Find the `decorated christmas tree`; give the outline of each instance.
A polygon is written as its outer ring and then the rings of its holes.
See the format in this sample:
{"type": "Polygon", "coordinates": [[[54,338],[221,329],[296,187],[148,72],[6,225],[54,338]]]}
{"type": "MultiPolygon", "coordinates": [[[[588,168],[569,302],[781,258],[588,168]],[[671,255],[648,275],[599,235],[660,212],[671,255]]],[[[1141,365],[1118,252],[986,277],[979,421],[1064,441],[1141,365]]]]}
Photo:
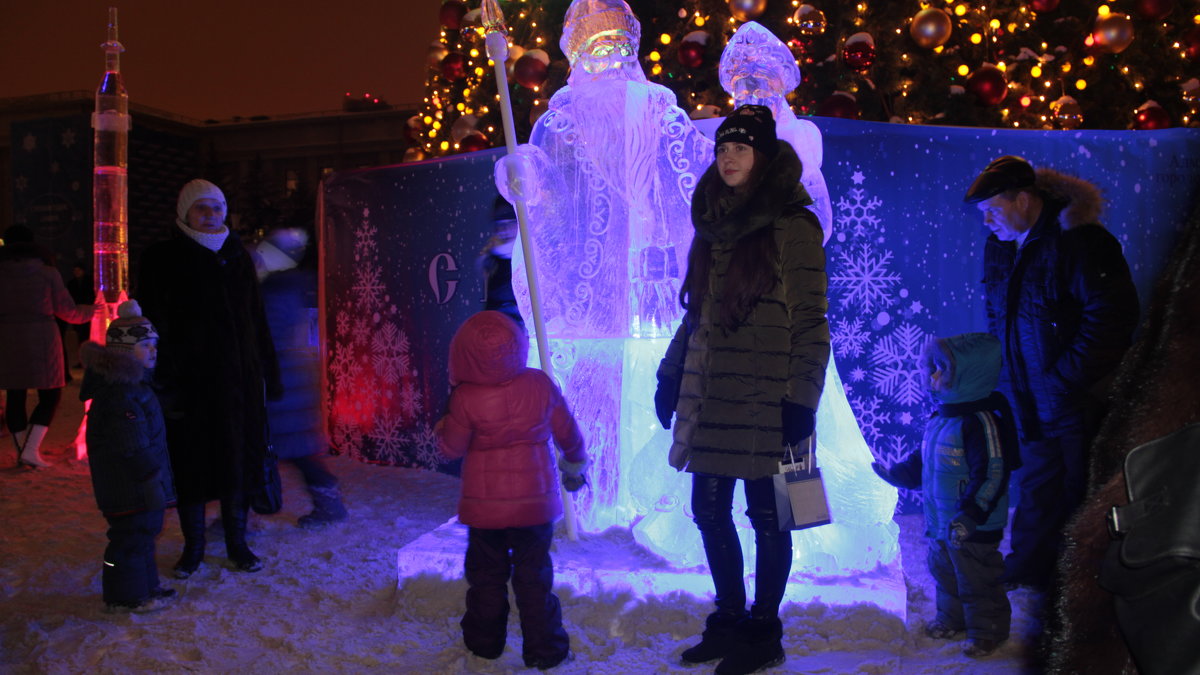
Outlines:
{"type": "MultiPolygon", "coordinates": [[[[789,99],[797,115],[824,115],[886,122],[1042,129],[1150,129],[1200,125],[1200,0],[1124,0],[1107,4],[1077,0],[1002,0],[974,2],[931,0],[862,0],[855,2],[780,0],[628,0],[643,26],[639,57],[649,78],[676,91],[680,106],[696,117],[727,115],[731,100],[718,81],[718,60],[729,38],[743,22],[758,21],[791,47],[804,79],[789,99]]],[[[488,148],[502,142],[495,78],[484,50],[478,3],[446,0],[437,7],[443,29],[430,47],[425,109],[410,122],[414,143],[410,159],[488,148]]],[[[509,0],[500,3],[507,21],[511,49],[507,64],[518,139],[523,142],[553,93],[566,82],[567,63],[558,46],[562,18],[571,0],[509,0]]]]}

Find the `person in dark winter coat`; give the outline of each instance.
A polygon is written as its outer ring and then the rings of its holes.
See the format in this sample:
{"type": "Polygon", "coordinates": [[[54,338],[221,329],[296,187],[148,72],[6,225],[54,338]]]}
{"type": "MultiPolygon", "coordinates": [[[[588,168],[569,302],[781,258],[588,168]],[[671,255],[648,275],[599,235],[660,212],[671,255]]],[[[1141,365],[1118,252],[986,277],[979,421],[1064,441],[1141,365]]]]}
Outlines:
{"type": "Polygon", "coordinates": [[[1084,497],[1087,478],[1088,449],[1103,413],[1112,377],[1131,341],[1138,318],[1138,298],[1119,241],[1096,221],[1103,205],[1098,189],[1086,181],[1045,168],[1036,170],[1023,158],[1006,156],[994,160],[975,180],[964,199],[978,207],[990,232],[984,251],[984,277],[989,331],[1000,340],[1004,348],[1001,387],[1013,406],[1020,435],[1022,468],[1015,474],[1017,501],[1011,532],[1012,553],[1006,558],[1006,583],[1049,589],[1061,547],[1063,527],[1084,497]]]}
{"type": "Polygon", "coordinates": [[[66,290],[60,273],[52,265],[52,255],[35,243],[33,232],[27,227],[15,225],[6,229],[3,236],[5,245],[0,248],[0,389],[5,391],[5,412],[6,424],[15,445],[20,465],[34,467],[51,466],[40,454],[40,448],[60,402],[66,373],[60,332],[55,323],[56,318],[72,323],[87,323],[93,314],[93,305],[77,305],[66,290]],[[27,392],[32,389],[37,391],[38,402],[30,414],[26,406],[27,392]]]}
{"type": "Polygon", "coordinates": [[[308,254],[308,234],[301,228],[279,228],[270,232],[256,247],[254,256],[261,282],[261,288],[268,325],[275,347],[284,393],[277,401],[268,401],[267,409],[272,446],[278,458],[292,463],[300,472],[313,504],[311,512],[299,518],[298,525],[304,528],[313,528],[345,520],[348,515],[338,489],[338,481],[321,459],[330,447],[323,431],[321,416],[321,378],[316,319],[318,286],[317,273],[308,254]]]}
{"type": "Polygon", "coordinates": [[[786,448],[811,436],[830,352],[823,231],[807,206],[812,202],[799,182],[803,168],[791,145],[777,140],[772,115],[764,106],[748,105],[737,108],[720,126],[716,135],[716,160],[700,179],[692,199],[693,240],[680,299],[687,313],[659,368],[655,407],[662,425],[669,429],[672,411],[677,414],[670,465],[693,474],[692,507],[716,589],[716,611],[708,616],[701,642],[681,653],[685,663],[700,663],[722,658],[717,673],[748,673],[784,660],[779,610],[792,562],[791,532],[779,530],[772,475],[777,473],[786,448]],[[756,580],[753,606],[747,614],[742,555],[731,513],[736,480],[742,479],[756,542],[756,580]]]}
{"type": "Polygon", "coordinates": [[[174,237],[149,246],[142,258],[137,291],[146,316],[156,325],[162,337],[156,376],[167,422],[168,442],[179,498],[178,511],[185,547],[175,567],[176,578],[189,578],[202,564],[205,552],[205,508],[207,501],[220,500],[227,556],[237,570],[254,572],[263,566],[245,540],[249,499],[265,485],[264,460],[268,446],[264,389],[273,399],[282,394],[274,349],[268,329],[253,262],[241,242],[225,227],[226,202],[220,188],[199,178],[186,184],[179,195],[174,237]]]}
{"type": "Polygon", "coordinates": [[[79,352],[86,369],[79,399],[92,402],[87,413],[86,438],[92,483],[97,505],[109,524],[102,576],[103,597],[107,611],[145,613],[165,608],[176,592],[160,585],[155,558],[155,539],[162,529],[165,509],[175,504],[176,498],[161,407],[150,385],[150,375],[156,363],[158,335],[153,325],[143,317],[136,301],[126,301],[118,307],[118,317],[108,326],[105,345],[86,341],[79,352]]]}
{"type": "Polygon", "coordinates": [[[512,264],[511,259],[514,246],[517,240],[519,224],[513,206],[501,196],[497,196],[494,203],[493,214],[494,235],[490,237],[481,253],[479,264],[485,278],[485,298],[484,309],[501,311],[511,318],[524,328],[524,321],[520,314],[512,284],[512,264]]]}
{"type": "Polygon", "coordinates": [[[924,628],[927,635],[936,639],[951,639],[965,629],[970,642],[963,654],[978,659],[992,654],[1009,636],[1011,609],[1001,580],[1005,568],[999,546],[1007,520],[1009,476],[1017,455],[1015,426],[1007,399],[995,390],[1001,369],[1001,344],[989,333],[970,333],[930,341],[922,354],[922,366],[939,409],[926,424],[922,448],[888,469],[875,462],[871,467],[887,482],[897,487],[922,490],[928,545],[927,562],[937,588],[937,617],[924,628]]]}
{"type": "Polygon", "coordinates": [[[587,457],[581,432],[557,386],[544,372],[526,367],[529,339],[517,324],[501,312],[486,310],[470,317],[455,334],[450,345],[449,372],[452,391],[448,413],[435,426],[441,452],[448,459],[463,458],[459,521],[470,528],[464,566],[467,583],[466,611],[461,621],[465,646],[483,659],[498,659],[505,647],[509,606],[506,587],[511,577],[523,638],[523,660],[529,668],[549,669],[570,658],[569,637],[563,628],[560,603],[552,591],[553,571],[550,553],[554,522],[563,512],[556,477],[561,471],[563,484],[569,491],[581,488],[587,457]],[[562,450],[557,472],[551,440],[562,450]]]}

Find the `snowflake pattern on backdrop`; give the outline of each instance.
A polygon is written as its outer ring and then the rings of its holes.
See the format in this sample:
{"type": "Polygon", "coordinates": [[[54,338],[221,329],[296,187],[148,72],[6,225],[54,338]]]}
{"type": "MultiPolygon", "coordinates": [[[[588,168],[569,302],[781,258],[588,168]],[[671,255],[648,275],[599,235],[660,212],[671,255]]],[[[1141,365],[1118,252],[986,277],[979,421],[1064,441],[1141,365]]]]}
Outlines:
{"type": "Polygon", "coordinates": [[[330,382],[327,391],[327,409],[331,411],[331,438],[337,448],[357,459],[404,466],[419,464],[425,468],[437,468],[439,461],[429,454],[428,439],[423,436],[414,460],[414,437],[408,430],[423,409],[422,392],[413,383],[411,341],[400,324],[397,308],[390,305],[380,259],[379,230],[371,221],[371,210],[363,207],[354,231],[352,280],[337,297],[331,298],[331,304],[340,308],[334,316],[333,333],[328,349],[330,382]]]}
{"type": "MultiPolygon", "coordinates": [[[[929,320],[922,306],[909,298],[920,279],[907,278],[891,249],[883,248],[887,224],[877,214],[884,201],[871,193],[868,174],[861,168],[854,168],[850,179],[854,186],[837,203],[837,222],[834,236],[826,246],[830,302],[829,313],[832,347],[845,372],[847,395],[865,439],[880,462],[889,467],[907,452],[918,449],[921,430],[913,428],[912,419],[925,419],[927,392],[918,360],[928,334],[920,325],[929,320]]],[[[902,490],[898,511],[910,511],[919,503],[920,494],[902,490]]]]}

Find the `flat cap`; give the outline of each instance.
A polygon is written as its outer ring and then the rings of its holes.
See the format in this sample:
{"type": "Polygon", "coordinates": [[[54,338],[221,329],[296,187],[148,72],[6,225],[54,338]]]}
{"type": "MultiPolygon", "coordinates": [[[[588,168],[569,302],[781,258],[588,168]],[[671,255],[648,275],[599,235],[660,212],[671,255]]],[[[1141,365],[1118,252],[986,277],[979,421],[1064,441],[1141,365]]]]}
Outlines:
{"type": "Polygon", "coordinates": [[[972,204],[983,201],[1008,190],[1033,186],[1036,178],[1034,170],[1027,160],[1016,156],[1006,155],[993,160],[976,178],[965,195],[964,202],[972,204]]]}

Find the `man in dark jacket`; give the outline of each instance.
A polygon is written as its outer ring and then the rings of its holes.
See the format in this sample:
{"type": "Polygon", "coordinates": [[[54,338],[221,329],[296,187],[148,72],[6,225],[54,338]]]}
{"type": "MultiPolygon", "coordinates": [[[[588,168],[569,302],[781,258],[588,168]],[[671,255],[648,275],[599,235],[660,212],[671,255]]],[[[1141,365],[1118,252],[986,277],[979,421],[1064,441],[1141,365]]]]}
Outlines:
{"type": "Polygon", "coordinates": [[[1112,376],[1130,342],[1138,317],[1138,300],[1128,267],[1116,238],[1096,222],[1103,204],[1098,189],[1089,182],[1048,169],[1035,170],[1025,159],[1008,155],[992,161],[969,188],[964,201],[977,205],[990,232],[985,247],[984,273],[989,331],[1004,344],[1001,388],[1013,404],[1020,434],[1022,468],[1015,474],[1017,501],[1011,533],[1012,552],[1005,561],[1005,581],[1047,589],[1053,579],[1064,525],[1084,496],[1087,477],[1087,449],[1097,428],[1112,376]]]}

